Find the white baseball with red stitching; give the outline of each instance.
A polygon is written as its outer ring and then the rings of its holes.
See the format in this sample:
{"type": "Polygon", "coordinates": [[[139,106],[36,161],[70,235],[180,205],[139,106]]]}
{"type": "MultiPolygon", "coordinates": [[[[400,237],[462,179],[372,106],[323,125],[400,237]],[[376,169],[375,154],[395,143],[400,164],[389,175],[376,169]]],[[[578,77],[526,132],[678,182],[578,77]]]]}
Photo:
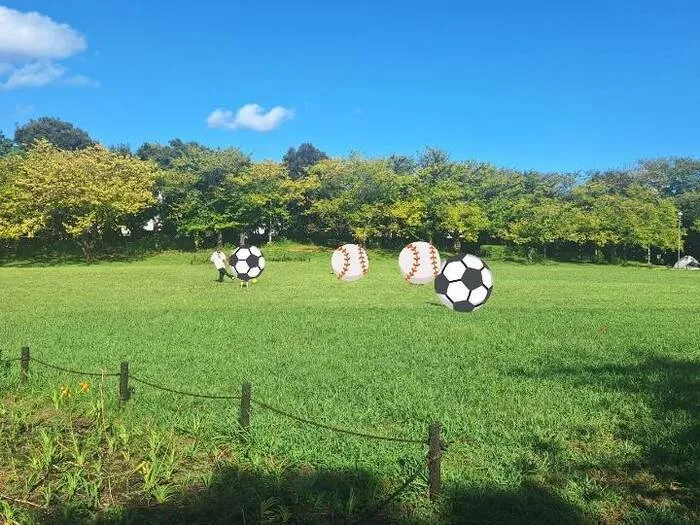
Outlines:
{"type": "Polygon", "coordinates": [[[408,244],[402,251],[399,256],[399,266],[402,274],[407,282],[414,284],[426,284],[430,282],[439,274],[441,265],[439,252],[435,247],[427,242],[419,241],[408,244]]]}
{"type": "Polygon", "coordinates": [[[369,269],[369,260],[366,252],[363,247],[356,244],[346,244],[334,250],[331,261],[332,269],[338,278],[345,281],[354,281],[359,279],[366,275],[369,269]]]}

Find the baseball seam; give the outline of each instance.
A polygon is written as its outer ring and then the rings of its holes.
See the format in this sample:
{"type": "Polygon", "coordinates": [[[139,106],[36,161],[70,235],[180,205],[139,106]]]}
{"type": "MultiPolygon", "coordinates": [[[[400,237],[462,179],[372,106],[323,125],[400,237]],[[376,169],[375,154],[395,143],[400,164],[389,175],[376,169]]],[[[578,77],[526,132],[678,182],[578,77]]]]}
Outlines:
{"type": "Polygon", "coordinates": [[[347,249],[341,246],[338,250],[342,253],[344,262],[343,266],[338,274],[338,278],[341,279],[345,276],[350,268],[350,255],[347,249]]]}
{"type": "Polygon", "coordinates": [[[408,281],[414,277],[420,267],[420,254],[414,243],[410,243],[407,247],[413,254],[413,263],[410,269],[404,278],[408,281]]]}
{"type": "Polygon", "coordinates": [[[430,254],[430,259],[433,271],[433,276],[436,277],[439,273],[440,269],[439,268],[437,251],[433,245],[431,244],[429,248],[430,254]]]}
{"type": "Polygon", "coordinates": [[[367,261],[366,260],[364,248],[362,246],[358,246],[358,256],[360,265],[362,269],[362,274],[365,275],[368,271],[367,261]]]}

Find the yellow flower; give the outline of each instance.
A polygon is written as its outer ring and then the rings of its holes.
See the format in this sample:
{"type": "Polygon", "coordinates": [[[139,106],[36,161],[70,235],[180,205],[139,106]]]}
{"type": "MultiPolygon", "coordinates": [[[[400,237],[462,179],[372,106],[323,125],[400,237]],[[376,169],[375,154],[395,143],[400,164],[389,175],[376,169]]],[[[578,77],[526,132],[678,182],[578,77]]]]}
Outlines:
{"type": "Polygon", "coordinates": [[[70,387],[63,385],[60,390],[60,394],[61,398],[66,397],[70,397],[71,395],[71,391],[70,387]]]}
{"type": "Polygon", "coordinates": [[[89,382],[85,381],[79,383],[80,389],[81,392],[85,393],[89,392],[91,388],[91,384],[89,382]]]}

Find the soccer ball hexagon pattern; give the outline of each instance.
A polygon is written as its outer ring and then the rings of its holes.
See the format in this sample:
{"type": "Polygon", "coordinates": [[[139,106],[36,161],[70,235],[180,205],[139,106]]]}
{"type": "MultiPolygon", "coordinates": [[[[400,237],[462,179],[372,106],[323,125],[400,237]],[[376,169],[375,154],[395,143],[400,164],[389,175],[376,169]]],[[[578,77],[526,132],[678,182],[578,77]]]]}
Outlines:
{"type": "Polygon", "coordinates": [[[265,259],[260,249],[255,246],[241,246],[232,253],[229,259],[229,263],[236,273],[238,278],[246,282],[254,278],[258,278],[265,268],[265,259]]]}
{"type": "Polygon", "coordinates": [[[443,304],[454,311],[461,312],[471,312],[483,306],[490,296],[493,288],[493,277],[490,269],[483,260],[473,255],[464,255],[450,258],[444,263],[434,283],[436,293],[443,304]]]}

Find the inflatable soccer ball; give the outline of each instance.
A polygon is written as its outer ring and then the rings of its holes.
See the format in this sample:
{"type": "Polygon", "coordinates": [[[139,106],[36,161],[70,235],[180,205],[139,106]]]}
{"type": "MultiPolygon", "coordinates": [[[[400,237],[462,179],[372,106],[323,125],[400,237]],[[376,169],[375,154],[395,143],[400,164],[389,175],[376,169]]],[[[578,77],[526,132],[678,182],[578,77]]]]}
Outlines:
{"type": "Polygon", "coordinates": [[[332,269],[339,279],[346,281],[353,281],[361,278],[368,272],[369,266],[369,260],[366,252],[363,247],[355,244],[345,244],[334,251],[332,256],[331,263],[332,269]]]}
{"type": "Polygon", "coordinates": [[[461,312],[471,312],[481,307],[490,297],[493,287],[493,279],[491,271],[484,261],[473,255],[450,257],[444,264],[435,280],[435,290],[438,297],[443,304],[454,311],[461,312]]]}
{"type": "Polygon", "coordinates": [[[236,273],[238,278],[246,282],[259,276],[263,271],[265,267],[265,260],[261,251],[256,246],[241,246],[232,253],[229,259],[229,263],[236,273]]]}
{"type": "Polygon", "coordinates": [[[431,244],[427,242],[420,241],[408,244],[401,252],[399,256],[399,266],[402,274],[407,282],[414,284],[426,284],[433,280],[440,272],[440,255],[436,248],[431,244]]]}

